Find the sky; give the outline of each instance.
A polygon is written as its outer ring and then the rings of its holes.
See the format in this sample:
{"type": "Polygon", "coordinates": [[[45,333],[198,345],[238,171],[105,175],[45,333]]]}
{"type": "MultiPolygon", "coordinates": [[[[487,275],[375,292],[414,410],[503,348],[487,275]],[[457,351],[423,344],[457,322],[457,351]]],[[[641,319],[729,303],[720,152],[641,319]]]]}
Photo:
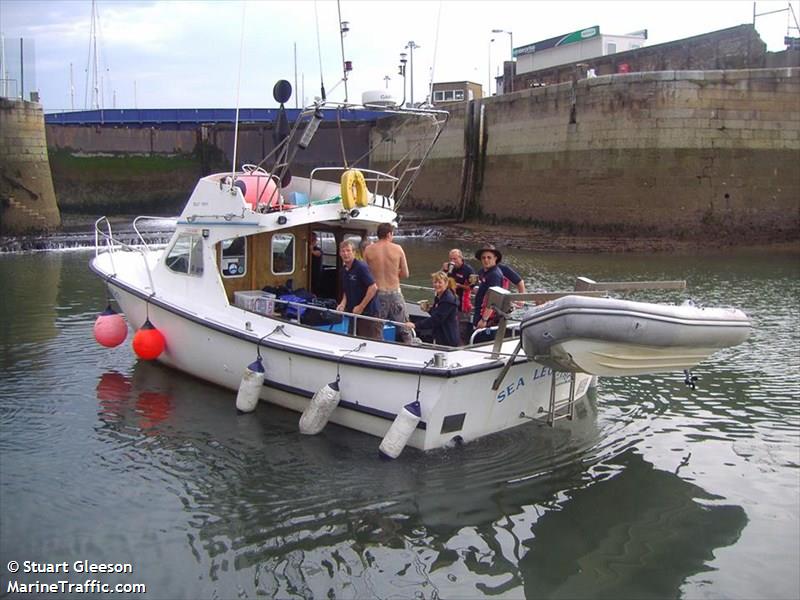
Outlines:
{"type": "MultiPolygon", "coordinates": [[[[402,100],[403,79],[398,73],[400,53],[413,40],[414,101],[424,100],[430,81],[472,81],[487,86],[490,75],[499,74],[503,60],[509,60],[512,40],[515,47],[596,25],[603,34],[621,34],[648,29],[647,46],[753,22],[754,2],[747,0],[596,1],[496,0],[339,0],[258,0],[97,0],[97,68],[103,108],[249,108],[277,106],[271,94],[275,80],[288,79],[296,89],[286,107],[307,104],[319,95],[321,78],[330,100],[344,100],[338,9],[350,28],[344,38],[345,60],[353,61],[347,84],[349,101],[359,101],[364,90],[383,90],[402,100]]],[[[46,112],[85,108],[90,105],[92,64],[90,49],[92,0],[0,0],[0,30],[6,41],[6,65],[19,72],[19,37],[25,39],[25,54],[33,64],[26,68],[26,89],[33,83],[46,112]]],[[[789,12],[757,16],[756,28],[770,51],[783,51],[789,12]]],[[[755,2],[756,14],[785,9],[789,2],[776,0],[755,2]]],[[[410,66],[408,62],[406,100],[410,99],[410,66]]],[[[792,1],[794,12],[800,19],[800,1],[792,1]]]]}

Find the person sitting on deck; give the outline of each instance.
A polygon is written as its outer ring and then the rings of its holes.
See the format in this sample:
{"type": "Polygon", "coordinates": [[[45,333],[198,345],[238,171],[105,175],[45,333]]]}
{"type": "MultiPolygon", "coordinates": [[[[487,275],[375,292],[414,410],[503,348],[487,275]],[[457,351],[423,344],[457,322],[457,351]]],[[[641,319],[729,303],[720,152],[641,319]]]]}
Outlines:
{"type": "MultiPolygon", "coordinates": [[[[452,280],[443,270],[431,274],[433,287],[435,292],[434,302],[429,312],[430,316],[416,324],[421,328],[432,328],[434,343],[449,346],[458,346],[460,342],[458,316],[458,301],[452,286],[452,280]]],[[[408,321],[405,325],[410,328],[415,328],[415,323],[408,321]]]]}

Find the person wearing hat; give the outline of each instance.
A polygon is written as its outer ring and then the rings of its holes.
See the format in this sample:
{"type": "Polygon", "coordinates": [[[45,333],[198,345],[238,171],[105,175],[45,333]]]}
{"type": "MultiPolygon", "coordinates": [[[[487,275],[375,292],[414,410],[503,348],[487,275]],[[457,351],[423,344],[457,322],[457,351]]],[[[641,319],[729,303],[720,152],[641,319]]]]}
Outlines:
{"type": "Polygon", "coordinates": [[[478,287],[475,298],[473,318],[473,324],[478,330],[492,325],[495,318],[494,311],[485,306],[487,292],[491,287],[496,286],[503,287],[503,274],[498,265],[502,259],[502,253],[491,244],[487,244],[476,252],[475,256],[480,262],[482,267],[478,272],[478,287]]]}

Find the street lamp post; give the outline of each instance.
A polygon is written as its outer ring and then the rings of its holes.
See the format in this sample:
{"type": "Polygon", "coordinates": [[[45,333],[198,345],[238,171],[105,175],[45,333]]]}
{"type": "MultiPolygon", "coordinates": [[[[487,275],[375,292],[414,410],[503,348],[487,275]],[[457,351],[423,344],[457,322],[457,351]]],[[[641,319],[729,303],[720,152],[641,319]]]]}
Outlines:
{"type": "Polygon", "coordinates": [[[488,78],[487,97],[491,97],[491,83],[492,79],[491,68],[491,54],[492,44],[495,40],[494,38],[490,38],[488,46],[488,65],[487,70],[488,78]]]}
{"type": "MultiPolygon", "coordinates": [[[[512,62],[514,61],[513,50],[513,35],[512,31],[510,31],[499,29],[493,29],[491,33],[505,33],[509,35],[510,45],[510,61],[512,62]]],[[[509,91],[513,93],[513,84],[514,74],[512,73],[510,78],[509,85],[509,91]]],[[[505,76],[504,81],[505,83],[505,76]]]]}
{"type": "Polygon", "coordinates": [[[409,41],[405,48],[409,50],[410,76],[410,98],[412,109],[414,106],[414,80],[413,57],[413,53],[414,49],[418,49],[422,47],[418,45],[413,41],[409,41]]]}
{"type": "Polygon", "coordinates": [[[400,62],[398,74],[403,77],[403,93],[401,106],[405,106],[406,92],[406,70],[407,54],[403,51],[400,55],[400,62]]]}

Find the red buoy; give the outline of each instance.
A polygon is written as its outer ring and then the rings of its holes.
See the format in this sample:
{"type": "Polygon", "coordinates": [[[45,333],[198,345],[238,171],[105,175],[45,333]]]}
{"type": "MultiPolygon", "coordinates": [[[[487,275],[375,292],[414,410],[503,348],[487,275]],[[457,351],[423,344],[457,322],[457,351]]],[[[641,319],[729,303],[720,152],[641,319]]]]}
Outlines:
{"type": "Polygon", "coordinates": [[[148,318],[144,324],[136,333],[133,340],[133,347],[134,351],[138,357],[144,360],[154,360],[162,353],[165,347],[165,340],[163,334],[151,324],[148,318]]]}
{"type": "Polygon", "coordinates": [[[103,346],[111,348],[119,345],[126,339],[128,330],[127,325],[123,317],[112,309],[110,305],[96,319],[93,330],[96,341],[103,346]]]}

